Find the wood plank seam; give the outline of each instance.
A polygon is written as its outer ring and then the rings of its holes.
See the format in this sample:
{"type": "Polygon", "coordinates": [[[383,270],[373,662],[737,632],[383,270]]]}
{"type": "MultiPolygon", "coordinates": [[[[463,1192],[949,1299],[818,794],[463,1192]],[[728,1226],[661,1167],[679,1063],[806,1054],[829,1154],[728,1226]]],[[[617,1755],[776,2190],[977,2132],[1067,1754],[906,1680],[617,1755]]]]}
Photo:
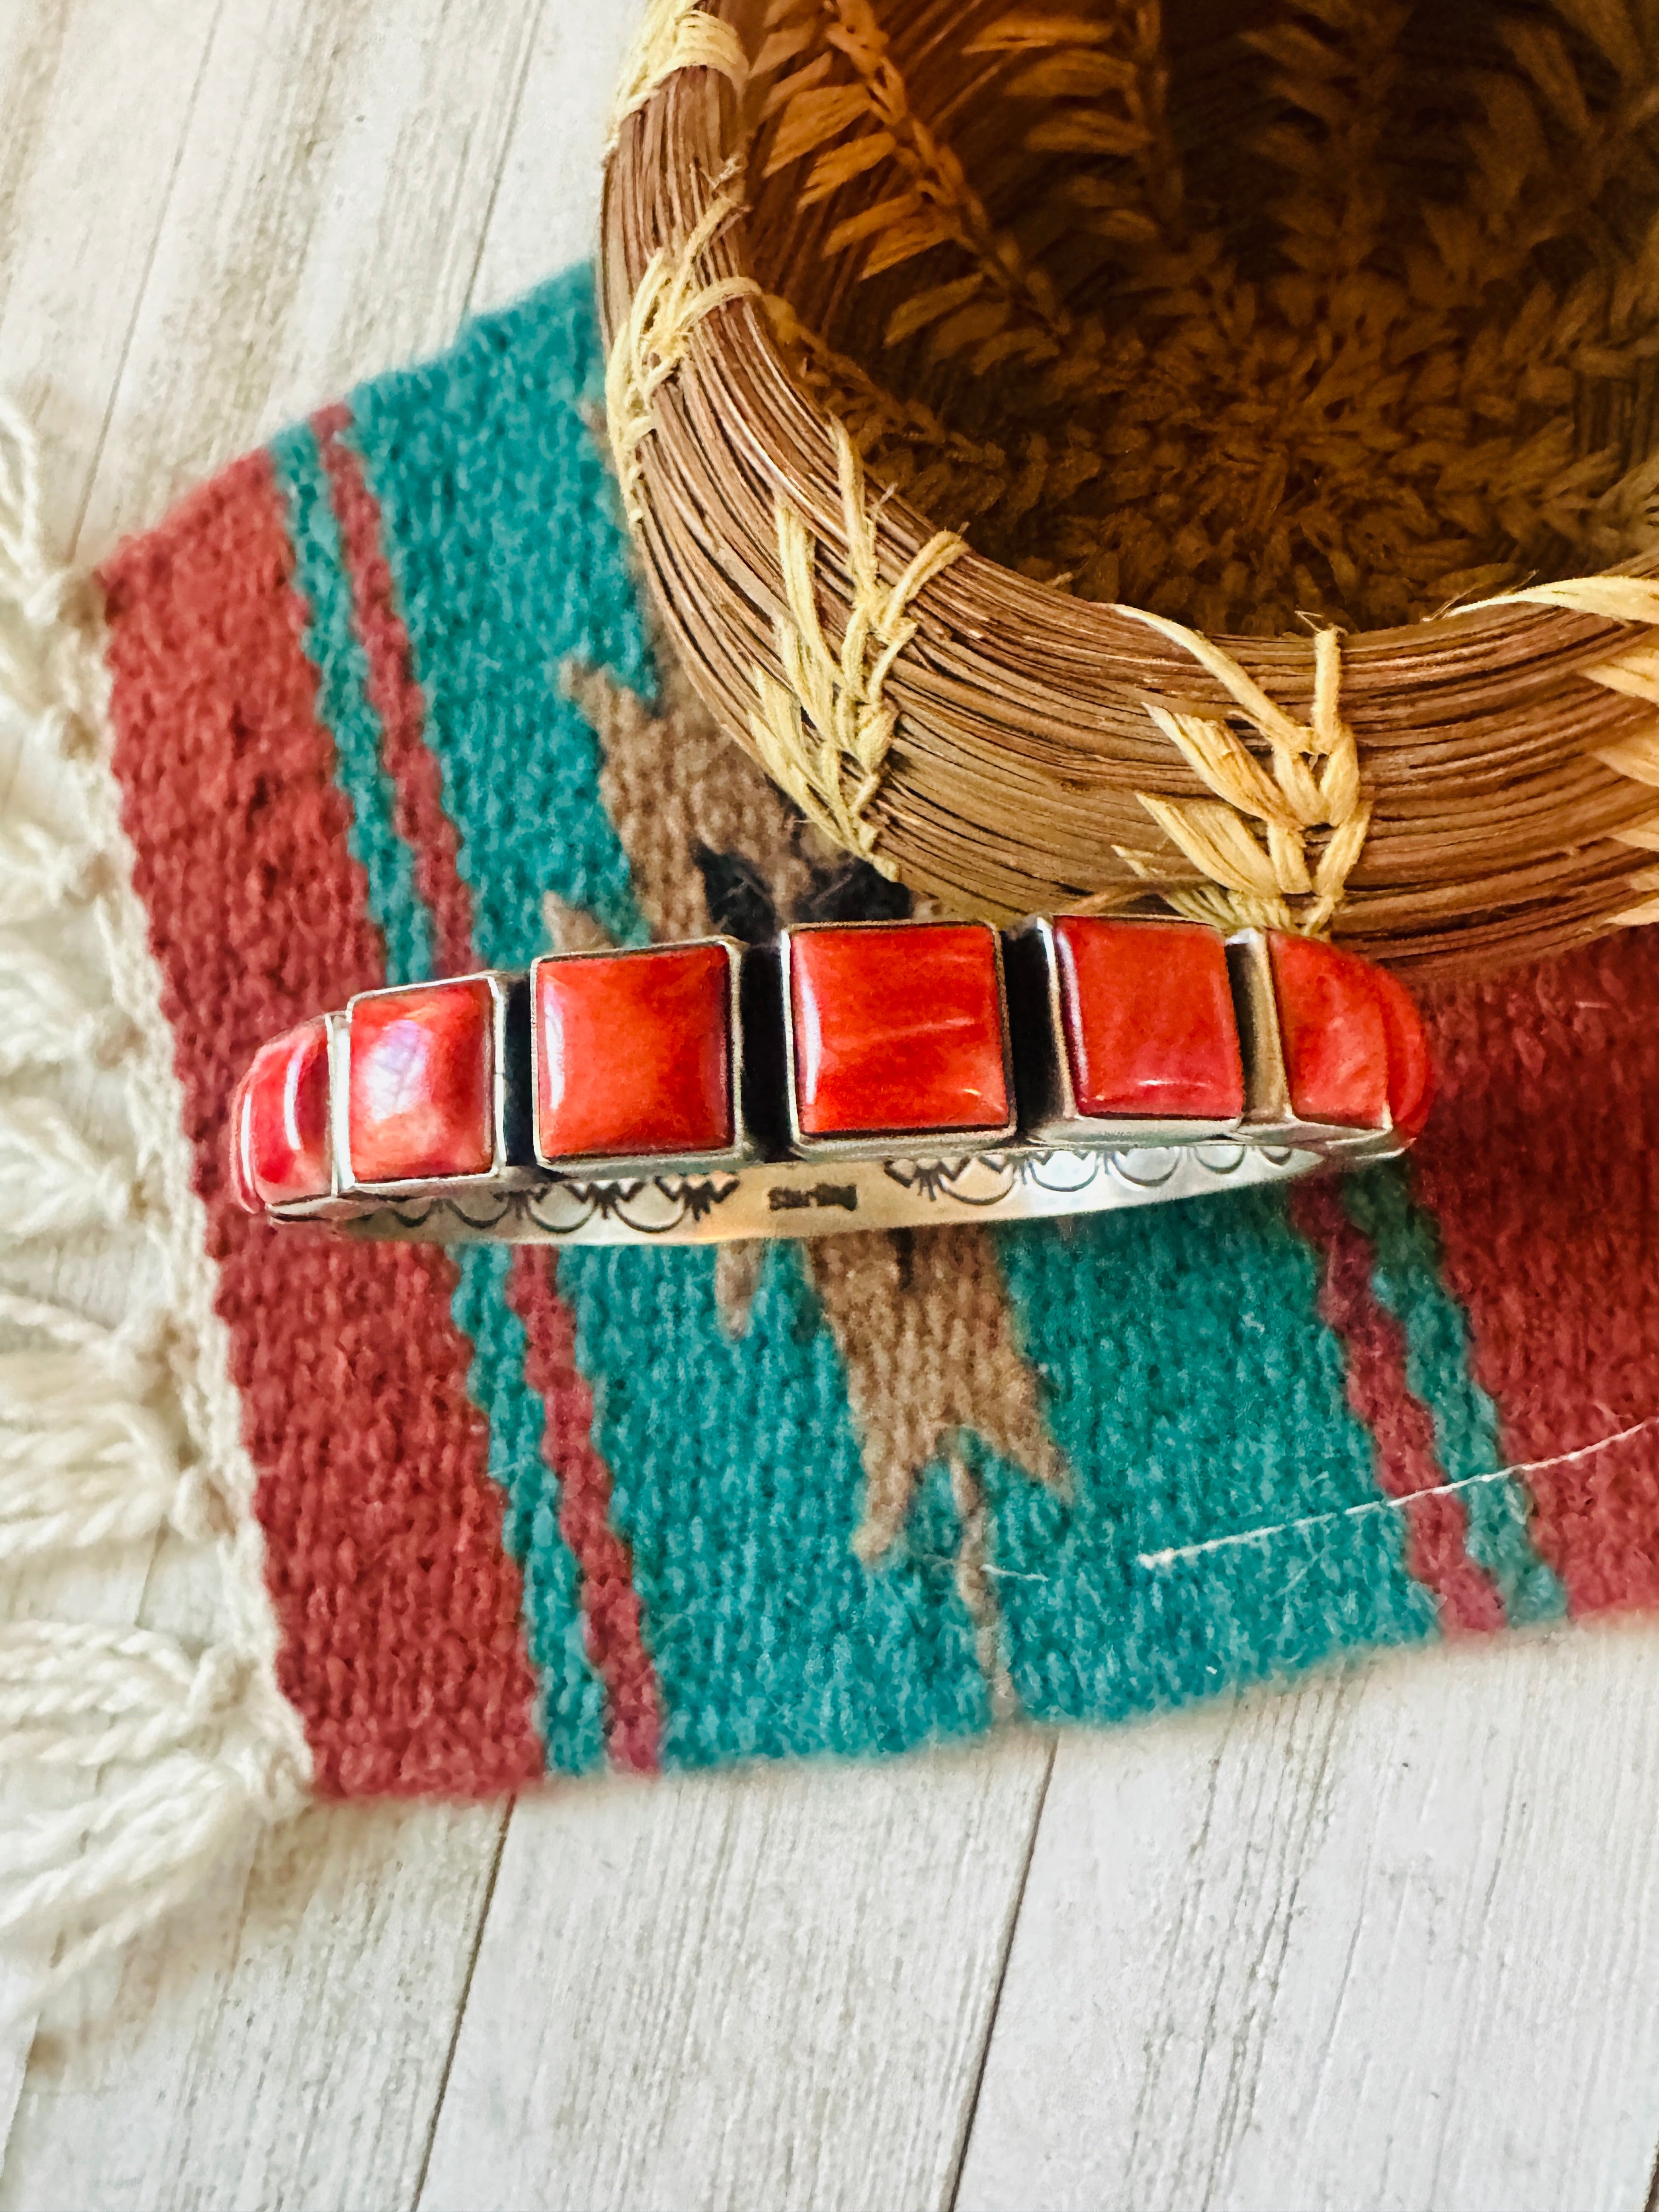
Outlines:
{"type": "Polygon", "coordinates": [[[979,2043],[978,2053],[951,2154],[942,2212],[955,2212],[992,2045],[997,2029],[1007,1972],[1045,1812],[1059,1742],[1058,1735],[1050,1733],[1039,1790],[1032,1809],[1025,1850],[1007,1911],[988,2007],[979,2043]]]}
{"type": "Polygon", "coordinates": [[[69,542],[71,556],[76,554],[120,396],[126,368],[161,240],[167,228],[171,207],[193,125],[202,87],[206,79],[226,0],[216,1],[200,54],[144,266],[134,294],[126,331],[109,380],[109,395],[98,435],[88,460],[83,486],[69,542]]]}
{"type": "Polygon", "coordinates": [[[501,1808],[486,1882],[471,1930],[465,1971],[457,1996],[443,2064],[435,2086],[421,2157],[409,2201],[409,2212],[419,2212],[437,2132],[453,2066],[455,2053],[497,1885],[513,1807],[511,1803],[501,1808]]]}

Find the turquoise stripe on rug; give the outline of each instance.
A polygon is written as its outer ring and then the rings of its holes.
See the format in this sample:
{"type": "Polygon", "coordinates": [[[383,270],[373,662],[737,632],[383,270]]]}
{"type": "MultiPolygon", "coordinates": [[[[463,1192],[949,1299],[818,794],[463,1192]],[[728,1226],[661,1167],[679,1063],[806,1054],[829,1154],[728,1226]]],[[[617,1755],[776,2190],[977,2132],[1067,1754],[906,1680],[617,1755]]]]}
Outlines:
{"type": "Polygon", "coordinates": [[[1262,1192],[999,1233],[1000,1252],[1026,1346],[1048,1388],[1050,1425],[1073,1472],[1071,1496],[1057,1497],[993,1458],[981,1463],[993,1510],[990,1556],[1015,1689],[1033,1717],[1109,1721],[1299,1670],[1364,1645],[1418,1641],[1437,1634],[1435,1601],[1406,1569],[1400,1516],[1376,1509],[1372,1440],[1346,1406],[1343,1351],[1316,1314],[1317,1267],[1285,1218],[1283,1195],[1262,1192]]]}
{"type": "Polygon", "coordinates": [[[1378,1299],[1400,1322],[1406,1338],[1407,1381],[1433,1417],[1440,1463],[1449,1481],[1469,1485],[1460,1492],[1468,1515],[1467,1547],[1471,1557],[1492,1576],[1512,1625],[1558,1619],[1566,1614],[1566,1595],[1557,1576],[1534,1549],[1529,1531],[1530,1502],[1522,1485],[1513,1478],[1486,1480],[1504,1467],[1496,1407],[1473,1376],[1467,1318],[1441,1278],[1437,1225],[1411,1199],[1408,1167],[1391,1164],[1344,1180],[1341,1197],[1348,1214],[1376,1247],[1373,1283],[1378,1299]]]}
{"type": "Polygon", "coordinates": [[[561,1258],[560,1285],[577,1313],[580,1364],[595,1382],[595,1440],[613,1471],[614,1520],[629,1543],[665,1707],[665,1765],[698,1766],[739,1758],[887,1753],[974,1733],[989,1724],[989,1695],[954,1577],[958,1530],[941,1468],[931,1469],[902,1540],[879,1567],[866,1570],[852,1548],[862,1505],[863,1468],[848,1409],[844,1372],[793,1245],[770,1245],[744,1338],[727,1336],[716,1307],[711,1255],[672,1251],[574,1250],[561,1258]]]}
{"type": "Polygon", "coordinates": [[[576,1563],[556,1524],[557,1501],[550,1482],[542,1446],[545,1407],[525,1380],[526,1339],[522,1324],[506,1302],[504,1287],[513,1254],[507,1246],[473,1245],[455,1248],[462,1274],[453,1303],[455,1319],[476,1347],[468,1391],[489,1421],[489,1471],[506,1495],[504,1541],[524,1576],[523,1615],[530,1655],[542,1686],[539,1716],[550,1770],[573,1774],[596,1770],[605,1764],[604,1689],[587,1656],[576,1563]]]}
{"type": "Polygon", "coordinates": [[[393,788],[380,757],[380,720],[368,698],[368,661],[352,625],[351,594],[330,487],[315,434],[309,424],[299,424],[273,440],[270,449],[277,483],[285,501],[295,567],[295,589],[310,612],[303,647],[319,677],[317,714],[334,738],[337,778],[351,807],[349,847],[368,877],[369,908],[385,939],[388,983],[422,981],[434,972],[429,917],[416,888],[413,853],[395,829],[393,788]]]}
{"type": "MultiPolygon", "coordinates": [[[[506,1498],[503,1540],[523,1572],[526,1641],[540,1683],[539,1718],[549,1766],[557,1771],[584,1772],[604,1764],[603,1692],[586,1655],[575,1565],[548,1508],[541,1443],[544,1408],[524,1379],[524,1330],[501,1294],[508,1255],[486,1247],[462,1246],[454,1252],[460,1278],[451,1305],[457,1324],[473,1346],[468,1393],[489,1421],[489,1470],[506,1498]]],[[[352,626],[350,588],[328,480],[313,431],[301,424],[273,442],[276,467],[288,501],[298,587],[313,612],[305,647],[319,674],[319,713],[335,736],[337,777],[352,808],[351,848],[368,873],[370,910],[387,942],[389,981],[421,981],[433,972],[430,919],[417,889],[414,852],[395,827],[392,785],[380,761],[380,721],[368,694],[368,661],[352,626]]]]}
{"type": "Polygon", "coordinates": [[[625,854],[600,801],[598,744],[580,711],[561,692],[556,672],[569,656],[610,669],[622,683],[652,695],[655,677],[610,476],[578,406],[598,391],[598,341],[589,271],[565,274],[507,311],[469,325],[453,349],[434,362],[376,381],[353,395],[354,427],[347,433],[381,507],[388,553],[428,708],[427,738],[441,768],[447,811],[462,835],[461,866],[472,893],[476,948],[484,965],[521,968],[547,946],[542,906],[548,892],[594,915],[619,943],[645,939],[625,854]]]}

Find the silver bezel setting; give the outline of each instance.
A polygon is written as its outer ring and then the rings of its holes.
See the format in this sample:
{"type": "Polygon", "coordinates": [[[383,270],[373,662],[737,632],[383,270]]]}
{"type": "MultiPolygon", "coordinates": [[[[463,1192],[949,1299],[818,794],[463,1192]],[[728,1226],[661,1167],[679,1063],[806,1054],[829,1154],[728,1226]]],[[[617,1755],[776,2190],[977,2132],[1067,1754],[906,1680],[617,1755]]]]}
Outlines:
{"type": "Polygon", "coordinates": [[[520,1187],[534,1180],[532,1171],[511,1164],[506,1149],[507,1067],[506,1032],[511,977],[484,969],[454,977],[381,987],[354,995],[331,1026],[331,1107],[336,1189],[339,1197],[381,1196],[393,1198],[442,1195],[520,1187]],[[390,1181],[360,1181],[352,1171],[349,1125],[352,1019],[360,1006],[419,991],[439,991],[481,982],[489,986],[492,1012],[489,1032],[490,1060],[487,1093],[491,1150],[490,1166],[477,1175],[413,1177],[390,1181]]]}
{"type": "Polygon", "coordinates": [[[735,1170],[756,1158],[756,1148],[745,1124],[743,1104],[744,1044],[739,1000],[743,945],[730,936],[714,934],[641,947],[605,947],[574,953],[542,955],[529,969],[531,1122],[532,1152],[538,1167],[550,1175],[592,1181],[735,1170]],[[697,1152],[665,1152],[612,1155],[550,1153],[542,1144],[540,1090],[541,1031],[538,978],[540,969],[590,962],[641,959],[708,946],[719,947],[726,956],[727,969],[726,1015],[728,1102],[733,1141],[720,1151],[697,1152]]]}
{"type": "Polygon", "coordinates": [[[1242,1000],[1249,1012],[1249,1036],[1240,1031],[1246,1054],[1247,1111],[1241,1128],[1252,1140],[1316,1150],[1324,1157],[1348,1161],[1392,1157],[1403,1149],[1385,1103],[1383,1124],[1369,1127],[1306,1121],[1297,1116],[1291,1107],[1270,948],[1264,932],[1252,928],[1234,933],[1226,941],[1230,969],[1234,980],[1236,1002],[1242,1000]]]}
{"type": "MultiPolygon", "coordinates": [[[[335,1121],[337,1036],[345,1025],[345,1014],[331,1012],[318,1018],[324,1024],[329,1089],[328,1114],[330,1188],[328,1194],[312,1198],[289,1200],[268,1206],[264,1210],[271,1218],[289,1221],[349,1219],[356,1210],[343,1192],[337,1133],[335,1121]]],[[[240,1143],[240,1130],[234,1133],[234,1141],[240,1143]]],[[[296,1030],[308,1024],[295,1024],[296,1030]]]]}
{"type": "MultiPolygon", "coordinates": [[[[1033,916],[1011,933],[1022,944],[1035,944],[1038,949],[1044,1002],[1036,1110],[1026,1132],[1032,1142],[1073,1149],[1116,1151],[1146,1146],[1160,1146],[1222,1140],[1238,1136],[1246,1115],[1211,1119],[1153,1116],[1094,1116],[1082,1114],[1078,1109],[1056,939],[1050,919],[1033,916]]],[[[1126,926],[1149,930],[1191,927],[1176,917],[1123,917],[1126,926]]],[[[1241,1034],[1237,1037],[1245,1074],[1247,1110],[1249,1103],[1249,1054],[1241,1034]]]]}
{"type": "Polygon", "coordinates": [[[1016,1139],[1018,1127],[1018,1103],[1014,1077],[1009,1008],[1001,934],[992,925],[973,921],[884,921],[862,923],[809,923],[792,927],[779,933],[779,951],[785,1069],[785,1104],[791,1148],[799,1158],[860,1160],[895,1158],[920,1159],[975,1154],[1003,1149],[1016,1139]],[[992,943],[1007,1117],[994,1127],[964,1127],[959,1125],[823,1135],[804,1132],[799,1122],[793,1011],[792,948],[795,939],[826,933],[847,936],[862,931],[896,932],[966,927],[983,930],[992,943]]]}
{"type": "MultiPolygon", "coordinates": [[[[1300,1120],[1291,1109],[1271,942],[1260,929],[1242,930],[1224,940],[1245,1083],[1245,1112],[1231,1121],[1089,1117],[1077,1112],[1057,941],[1048,917],[1035,917],[1005,936],[984,923],[805,923],[781,933],[774,952],[719,933],[685,941],[687,947],[718,946],[726,963],[727,1074],[733,1143],[712,1154],[549,1156],[540,1150],[538,971],[551,961],[653,957],[676,945],[541,956],[526,974],[484,971],[356,994],[343,1012],[322,1014],[327,1052],[331,1188],[327,1194],[264,1206],[269,1219],[329,1223],[355,1232],[458,1240],[696,1243],[737,1237],[811,1236],[842,1228],[911,1226],[944,1219],[1030,1218],[1106,1210],[1286,1178],[1324,1163],[1341,1168],[1400,1154],[1407,1144],[1390,1121],[1370,1128],[1300,1120]],[[826,932],[923,930],[943,926],[984,928],[991,941],[1009,1116],[994,1128],[878,1129],[816,1137],[800,1128],[793,1004],[793,939],[826,932]],[[350,1158],[352,1027],[363,1001],[482,983],[489,988],[490,1162],[480,1174],[357,1182],[350,1158]]],[[[1135,916],[1134,927],[1172,926],[1176,918],[1135,916]]]]}

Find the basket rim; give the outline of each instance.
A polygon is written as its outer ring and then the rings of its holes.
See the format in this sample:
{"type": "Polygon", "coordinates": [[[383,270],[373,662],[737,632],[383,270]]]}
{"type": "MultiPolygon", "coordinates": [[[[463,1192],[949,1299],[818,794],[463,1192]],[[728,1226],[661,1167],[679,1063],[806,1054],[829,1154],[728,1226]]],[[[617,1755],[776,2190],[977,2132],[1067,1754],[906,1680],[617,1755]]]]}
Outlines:
{"type": "MultiPolygon", "coordinates": [[[[1365,744],[1369,841],[1354,867],[1344,939],[1386,959],[1418,957],[1399,922],[1404,894],[1386,865],[1390,845],[1420,878],[1420,955],[1446,965],[1446,931],[1482,923],[1496,958],[1526,937],[1522,908],[1559,912],[1550,945],[1585,937],[1629,917],[1629,892],[1647,890],[1633,845],[1659,848],[1659,757],[1635,757],[1656,714],[1632,683],[1600,689],[1603,668],[1659,632],[1659,583],[1633,613],[1535,601],[1533,584],[1379,629],[1320,625],[1272,635],[1189,631],[1130,603],[1082,600],[963,544],[911,608],[918,643],[890,668],[893,720],[905,733],[872,805],[890,872],[947,900],[963,892],[952,848],[976,839],[994,877],[970,893],[980,911],[1036,910],[1097,891],[1079,877],[1079,840],[1093,839],[1104,872],[1137,781],[1165,793],[1176,808],[1206,800],[1206,786],[1142,717],[1155,704],[1236,722],[1237,689],[1190,656],[1193,644],[1210,647],[1271,710],[1303,714],[1316,694],[1320,630],[1340,636],[1339,683],[1365,744]],[[1449,814],[1451,756],[1480,726],[1488,753],[1470,756],[1469,823],[1512,817],[1512,840],[1464,878],[1423,854],[1421,792],[1406,790],[1407,754],[1422,737],[1433,810],[1449,814]],[[973,787],[940,800],[941,780],[968,757],[946,721],[969,712],[973,787]],[[1020,818],[1021,795],[1040,786],[1056,843],[1044,856],[1037,817],[1020,818]],[[1511,764],[1500,777],[1479,763],[1506,750],[1511,764]],[[984,854],[988,841],[1005,837],[1015,856],[984,854]],[[1564,866],[1570,851],[1587,856],[1577,876],[1564,866]],[[1074,794],[1071,828],[1054,809],[1074,794]],[[1367,937],[1367,902],[1383,935],[1367,937]]],[[[750,663],[777,669],[767,632],[783,595],[762,510],[781,500],[798,508],[823,557],[812,586],[827,635],[842,636],[850,620],[850,541],[836,492],[836,418],[795,373],[759,294],[742,105],[728,74],[684,64],[669,68],[622,118],[605,167],[599,291],[602,336],[611,354],[655,255],[683,243],[721,192],[731,203],[698,276],[729,294],[702,322],[662,391],[663,418],[684,450],[671,461],[658,435],[644,440],[637,543],[693,684],[726,729],[754,751],[750,663]]],[[[899,489],[886,488],[872,507],[887,582],[938,534],[924,510],[899,489]]],[[[1659,547],[1586,575],[1540,580],[1566,588],[1659,579],[1659,547]]],[[[743,0],[671,0],[682,15],[730,25],[744,15],[743,0]]]]}

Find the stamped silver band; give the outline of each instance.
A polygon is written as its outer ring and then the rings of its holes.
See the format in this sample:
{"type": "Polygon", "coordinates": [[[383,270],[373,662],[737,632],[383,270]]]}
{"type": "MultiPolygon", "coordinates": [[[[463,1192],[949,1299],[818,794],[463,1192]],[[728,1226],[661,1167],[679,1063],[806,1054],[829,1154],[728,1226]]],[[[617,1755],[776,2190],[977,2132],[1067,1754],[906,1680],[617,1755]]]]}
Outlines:
{"type": "Polygon", "coordinates": [[[600,1182],[560,1181],[540,1191],[418,1200],[363,1212],[343,1224],[353,1235],[409,1241],[538,1243],[563,1245],[708,1244],[748,1238],[808,1238],[846,1231],[1024,1221],[1105,1212],[1292,1180],[1328,1162],[1314,1151],[1210,1142],[1187,1146],[1145,1147],[1105,1153],[1017,1147],[951,1160],[805,1161],[757,1164],[737,1172],[600,1182]]]}
{"type": "Polygon", "coordinates": [[[1002,938],[980,924],[831,925],[790,933],[777,949],[713,939],[632,951],[543,957],[526,976],[491,973],[373,992],[273,1042],[251,1068],[234,1110],[232,1150],[244,1202],[274,1221],[320,1222],[355,1237],[571,1244],[700,1243],[1092,1214],[1249,1188],[1399,1153],[1413,1132],[1396,1122],[1401,1059],[1423,1053],[1420,1024],[1400,987],[1346,955],[1318,948],[1319,971],[1298,981],[1272,940],[1153,922],[1115,925],[1107,986],[1083,973],[1079,925],[1036,921],[1002,938]],[[913,979],[933,962],[933,983],[917,997],[913,979]]]}

